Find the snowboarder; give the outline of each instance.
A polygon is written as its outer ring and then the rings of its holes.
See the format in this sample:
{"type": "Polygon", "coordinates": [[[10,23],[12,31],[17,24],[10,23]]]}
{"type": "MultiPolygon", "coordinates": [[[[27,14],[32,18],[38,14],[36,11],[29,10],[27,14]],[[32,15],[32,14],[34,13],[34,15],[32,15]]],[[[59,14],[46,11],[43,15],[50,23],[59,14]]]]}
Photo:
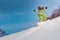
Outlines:
{"type": "Polygon", "coordinates": [[[44,21],[46,21],[46,19],[47,19],[45,14],[42,12],[46,10],[44,9],[47,9],[47,7],[44,8],[43,6],[39,6],[36,11],[35,9],[34,12],[36,12],[37,10],[39,18],[39,22],[42,22],[42,17],[44,17],[44,21]]]}

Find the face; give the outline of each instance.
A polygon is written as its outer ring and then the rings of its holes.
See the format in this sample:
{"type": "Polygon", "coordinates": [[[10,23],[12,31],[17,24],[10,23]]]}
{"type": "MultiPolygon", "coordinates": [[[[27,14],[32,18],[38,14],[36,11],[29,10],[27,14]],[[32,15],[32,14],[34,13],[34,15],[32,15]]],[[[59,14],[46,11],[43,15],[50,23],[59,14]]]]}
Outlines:
{"type": "Polygon", "coordinates": [[[38,7],[38,10],[44,10],[44,7],[38,7]]]}

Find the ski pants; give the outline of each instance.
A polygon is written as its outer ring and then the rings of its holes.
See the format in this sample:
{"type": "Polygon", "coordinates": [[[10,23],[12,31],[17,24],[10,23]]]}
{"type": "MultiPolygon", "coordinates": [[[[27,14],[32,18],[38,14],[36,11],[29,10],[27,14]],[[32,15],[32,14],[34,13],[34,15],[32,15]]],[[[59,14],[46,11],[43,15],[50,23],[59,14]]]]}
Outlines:
{"type": "Polygon", "coordinates": [[[39,18],[39,22],[42,22],[43,20],[46,21],[46,15],[42,13],[40,13],[38,14],[39,18]],[[42,19],[42,17],[43,17],[43,18],[42,19]]]}

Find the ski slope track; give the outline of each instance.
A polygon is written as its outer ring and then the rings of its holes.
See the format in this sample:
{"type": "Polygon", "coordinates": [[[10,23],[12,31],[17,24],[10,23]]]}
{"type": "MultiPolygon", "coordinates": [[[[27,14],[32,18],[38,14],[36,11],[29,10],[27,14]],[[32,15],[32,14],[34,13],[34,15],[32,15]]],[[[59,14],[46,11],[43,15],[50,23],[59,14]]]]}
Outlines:
{"type": "Polygon", "coordinates": [[[56,18],[52,20],[49,20],[45,22],[44,22],[39,23],[38,21],[38,26],[30,28],[30,29],[25,30],[21,32],[16,33],[2,37],[0,37],[0,40],[60,40],[60,17],[56,18]]]}

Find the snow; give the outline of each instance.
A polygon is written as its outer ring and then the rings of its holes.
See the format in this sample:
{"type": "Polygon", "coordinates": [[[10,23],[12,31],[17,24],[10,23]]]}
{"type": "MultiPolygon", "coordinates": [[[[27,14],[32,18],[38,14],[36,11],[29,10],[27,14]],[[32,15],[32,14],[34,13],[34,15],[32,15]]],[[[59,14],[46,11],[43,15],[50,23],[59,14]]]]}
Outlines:
{"type": "Polygon", "coordinates": [[[38,22],[38,26],[34,27],[24,31],[13,34],[5,36],[0,38],[0,40],[60,40],[60,17],[57,18],[52,20],[49,20],[45,22],[38,22]]]}

